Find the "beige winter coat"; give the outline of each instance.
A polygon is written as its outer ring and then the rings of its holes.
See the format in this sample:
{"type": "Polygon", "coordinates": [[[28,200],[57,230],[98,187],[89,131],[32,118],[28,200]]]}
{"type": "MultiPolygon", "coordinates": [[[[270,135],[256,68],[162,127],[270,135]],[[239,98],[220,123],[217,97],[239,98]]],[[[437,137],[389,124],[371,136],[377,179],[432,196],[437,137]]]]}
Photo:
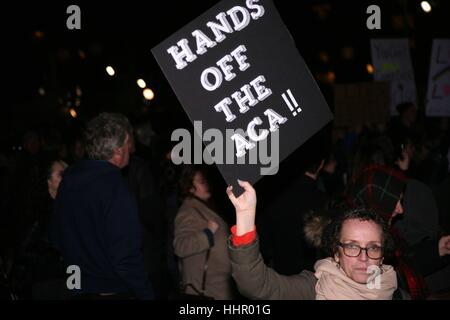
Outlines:
{"type": "Polygon", "coordinates": [[[315,300],[316,296],[315,287],[317,280],[312,272],[306,270],[297,275],[286,276],[279,274],[272,269],[266,266],[260,253],[258,238],[255,242],[246,246],[235,248],[229,242],[229,247],[234,279],[241,294],[250,299],[275,300],[315,300]]]}
{"type": "MultiPolygon", "coordinates": [[[[233,299],[232,290],[231,265],[227,245],[228,232],[229,228],[222,218],[200,201],[194,198],[186,198],[179,210],[175,219],[174,242],[174,251],[176,255],[180,260],[181,273],[183,284],[191,283],[200,291],[202,287],[202,282],[207,250],[210,248],[208,238],[204,231],[207,228],[208,220],[213,220],[220,226],[214,235],[214,245],[210,250],[205,289],[205,294],[221,300],[229,299],[233,299]]],[[[194,290],[188,288],[186,292],[195,294],[194,290]]]]}

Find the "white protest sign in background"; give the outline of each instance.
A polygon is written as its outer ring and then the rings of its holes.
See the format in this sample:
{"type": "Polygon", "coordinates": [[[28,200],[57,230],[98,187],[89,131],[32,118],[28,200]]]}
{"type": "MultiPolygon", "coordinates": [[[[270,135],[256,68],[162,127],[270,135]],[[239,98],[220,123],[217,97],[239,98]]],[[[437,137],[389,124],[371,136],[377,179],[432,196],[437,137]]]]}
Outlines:
{"type": "Polygon", "coordinates": [[[427,116],[441,116],[446,117],[450,116],[450,39],[434,39],[431,57],[426,106],[426,112],[427,116]]]}
{"type": "Polygon", "coordinates": [[[396,106],[404,102],[413,102],[417,107],[417,98],[414,74],[411,61],[409,49],[408,39],[371,39],[371,47],[372,61],[375,69],[374,76],[375,81],[385,81],[390,82],[391,86],[390,103],[390,109],[391,115],[397,115],[396,106]]]}

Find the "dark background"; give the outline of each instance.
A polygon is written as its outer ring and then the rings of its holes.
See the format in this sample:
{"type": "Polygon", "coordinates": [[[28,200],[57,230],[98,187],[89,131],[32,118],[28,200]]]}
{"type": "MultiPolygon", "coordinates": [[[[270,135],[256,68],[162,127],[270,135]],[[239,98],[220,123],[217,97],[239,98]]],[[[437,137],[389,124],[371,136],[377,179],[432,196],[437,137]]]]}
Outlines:
{"type": "MultiPolygon", "coordinates": [[[[133,119],[149,119],[158,134],[169,139],[172,129],[179,127],[190,127],[189,121],[152,55],[150,49],[218,2],[209,0],[196,1],[112,1],[68,2],[63,1],[17,2],[2,5],[2,49],[3,54],[2,91],[2,101],[0,109],[0,144],[2,150],[9,150],[20,143],[22,134],[29,128],[54,127],[61,129],[67,137],[77,131],[81,123],[101,111],[119,111],[127,114],[133,119]],[[66,29],[67,7],[75,3],[81,7],[81,30],[70,30],[66,29]],[[149,103],[142,98],[142,90],[136,84],[137,78],[143,78],[156,95],[149,103]],[[113,66],[117,75],[110,78],[104,70],[107,65],[113,66]],[[78,117],[73,119],[68,112],[69,106],[76,109],[78,117]],[[75,106],[77,85],[81,90],[79,106],[75,106]],[[45,95],[39,95],[39,88],[45,89],[45,95]]],[[[434,10],[428,15],[420,9],[420,1],[410,0],[375,1],[324,1],[320,0],[294,1],[274,0],[275,4],[296,42],[300,52],[319,84],[332,110],[332,84],[365,81],[370,81],[373,77],[366,71],[366,64],[370,62],[370,37],[410,37],[412,61],[415,72],[419,101],[423,101],[425,96],[432,39],[436,37],[450,37],[448,14],[450,10],[450,1],[431,1],[434,10]],[[366,25],[367,16],[366,9],[371,3],[381,6],[382,30],[367,30],[366,25]],[[343,51],[353,52],[350,58],[344,58],[343,51]]]]}

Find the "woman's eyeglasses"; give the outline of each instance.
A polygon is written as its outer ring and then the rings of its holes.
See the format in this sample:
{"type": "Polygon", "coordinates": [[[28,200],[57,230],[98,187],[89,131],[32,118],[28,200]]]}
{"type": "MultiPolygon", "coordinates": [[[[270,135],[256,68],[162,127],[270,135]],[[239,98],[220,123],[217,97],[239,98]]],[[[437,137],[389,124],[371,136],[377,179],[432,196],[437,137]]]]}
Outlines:
{"type": "Polygon", "coordinates": [[[366,255],[371,259],[377,260],[382,258],[383,256],[383,247],[376,245],[372,245],[365,248],[360,247],[359,245],[350,243],[346,244],[344,243],[338,242],[338,246],[342,247],[343,249],[344,254],[349,257],[358,257],[364,249],[365,252],[366,250],[366,255]]]}

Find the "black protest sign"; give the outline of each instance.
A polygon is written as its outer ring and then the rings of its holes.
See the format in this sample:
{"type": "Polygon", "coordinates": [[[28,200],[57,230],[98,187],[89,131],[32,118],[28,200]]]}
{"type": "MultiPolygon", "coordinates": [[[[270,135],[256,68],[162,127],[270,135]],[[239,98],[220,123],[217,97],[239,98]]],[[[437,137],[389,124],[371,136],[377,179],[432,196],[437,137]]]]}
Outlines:
{"type": "MultiPolygon", "coordinates": [[[[242,191],[237,186],[237,179],[246,180],[253,184],[260,179],[265,168],[276,172],[271,165],[258,160],[252,162],[252,154],[257,156],[264,149],[271,152],[270,158],[277,162],[274,167],[324,126],[332,119],[332,115],[321,93],[272,1],[266,0],[223,0],[151,50],[191,121],[202,121],[200,128],[194,125],[197,134],[203,137],[203,131],[210,129],[218,129],[223,135],[223,147],[226,156],[222,159],[215,159],[218,167],[227,183],[234,186],[235,195],[239,195],[242,191]],[[224,148],[230,141],[233,147],[231,151],[224,148]]],[[[212,152],[213,157],[217,150],[215,144],[212,152]]],[[[207,148],[212,145],[205,142],[207,148]]]]}

